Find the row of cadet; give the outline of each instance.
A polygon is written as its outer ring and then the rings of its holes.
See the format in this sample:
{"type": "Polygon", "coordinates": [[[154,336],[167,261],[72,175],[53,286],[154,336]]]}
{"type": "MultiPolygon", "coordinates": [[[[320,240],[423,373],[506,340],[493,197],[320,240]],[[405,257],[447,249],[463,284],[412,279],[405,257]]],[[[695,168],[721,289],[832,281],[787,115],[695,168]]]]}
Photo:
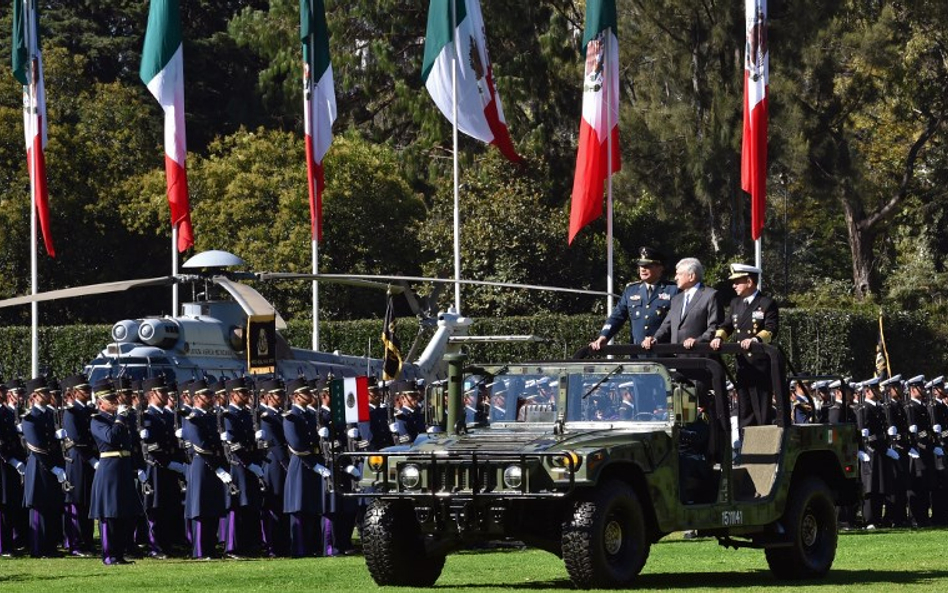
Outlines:
{"type": "Polygon", "coordinates": [[[845,527],[920,527],[948,525],[948,461],[944,455],[948,445],[948,387],[943,376],[928,381],[922,374],[903,381],[900,374],[887,379],[874,378],[855,383],[840,379],[815,381],[807,385],[802,381],[792,382],[791,399],[794,423],[857,423],[859,443],[858,458],[863,493],[862,504],[854,508],[840,508],[840,522],[845,527]]]}
{"type": "Polygon", "coordinates": [[[333,421],[328,381],[265,379],[252,386],[250,379],[237,378],[209,385],[203,379],[175,386],[158,377],[137,384],[120,376],[90,384],[82,374],[55,383],[42,377],[25,382],[13,380],[0,388],[0,555],[87,556],[96,554],[94,521],[98,520],[102,561],[107,565],[126,564],[143,555],[159,559],[174,555],[209,558],[332,556],[353,553],[352,536],[364,509],[364,499],[341,496],[361,477],[360,465],[337,461],[345,451],[372,451],[413,440],[425,427],[419,387],[407,382],[382,388],[370,383],[368,421],[347,424],[333,421]],[[394,399],[390,407],[382,399],[394,399]]]}

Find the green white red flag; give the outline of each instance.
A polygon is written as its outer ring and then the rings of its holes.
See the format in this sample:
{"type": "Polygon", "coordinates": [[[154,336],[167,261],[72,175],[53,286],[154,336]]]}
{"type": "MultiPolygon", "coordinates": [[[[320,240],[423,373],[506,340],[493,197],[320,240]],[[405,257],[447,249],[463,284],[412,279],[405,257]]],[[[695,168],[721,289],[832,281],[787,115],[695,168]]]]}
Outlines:
{"type": "Polygon", "coordinates": [[[486,143],[495,145],[507,159],[516,163],[522,160],[514,148],[504,116],[500,98],[495,86],[491,64],[487,48],[482,14],[477,0],[430,0],[422,73],[422,79],[436,105],[448,120],[454,123],[452,72],[453,64],[457,66],[457,128],[463,133],[486,143]]]}
{"type": "Polygon", "coordinates": [[[334,379],[330,381],[330,408],[333,421],[336,427],[351,423],[367,422],[369,418],[369,405],[368,378],[364,376],[358,377],[348,377],[340,379],[334,379]]]}
{"type": "Polygon", "coordinates": [[[606,178],[621,169],[618,127],[619,101],[619,77],[616,6],[614,0],[588,0],[586,4],[586,22],[583,40],[586,58],[583,86],[583,101],[576,166],[571,200],[569,238],[569,244],[584,226],[601,216],[603,207],[603,192],[606,178]]]}
{"type": "Polygon", "coordinates": [[[37,0],[14,0],[13,6],[12,51],[12,65],[14,77],[23,85],[23,104],[25,143],[33,197],[46,251],[50,257],[56,257],[50,227],[49,204],[44,154],[47,143],[47,120],[43,68],[39,36],[37,0]]]}
{"type": "Polygon", "coordinates": [[[322,240],[322,195],[324,187],[324,175],[323,160],[332,142],[332,127],[337,115],[337,110],[329,48],[329,37],[323,0],[300,0],[300,13],[301,17],[300,34],[303,52],[304,119],[307,172],[310,204],[312,237],[317,241],[322,240]]]}
{"type": "Polygon", "coordinates": [[[140,69],[140,77],[164,110],[164,135],[167,196],[170,208],[172,226],[178,230],[177,248],[180,253],[195,244],[191,222],[186,167],[186,148],[182,27],[178,0],[151,0],[140,69]]]}
{"type": "Polygon", "coordinates": [[[743,110],[742,163],[742,189],[751,195],[751,233],[754,240],[760,239],[765,219],[767,151],[768,100],[769,90],[769,61],[767,0],[745,0],[746,39],[745,54],[745,76],[743,110]]]}

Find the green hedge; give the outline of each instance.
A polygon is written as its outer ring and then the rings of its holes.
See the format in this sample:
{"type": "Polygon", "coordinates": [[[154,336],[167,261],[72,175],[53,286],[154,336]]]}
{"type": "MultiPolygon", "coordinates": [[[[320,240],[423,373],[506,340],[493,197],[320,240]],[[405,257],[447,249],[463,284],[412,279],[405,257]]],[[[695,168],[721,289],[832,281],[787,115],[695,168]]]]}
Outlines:
{"type": "MultiPolygon", "coordinates": [[[[878,318],[873,315],[844,311],[791,309],[782,311],[778,342],[790,356],[792,365],[800,372],[849,374],[858,380],[872,375],[878,334],[878,318]]],[[[537,335],[549,341],[541,343],[502,343],[474,345],[469,348],[471,360],[490,362],[560,358],[569,356],[597,335],[603,319],[596,315],[569,316],[542,314],[537,316],[476,319],[471,329],[473,335],[537,335]]],[[[886,316],[885,326],[887,345],[893,371],[907,376],[922,373],[929,377],[945,373],[946,341],[936,327],[920,314],[899,313],[886,316]]],[[[40,327],[40,365],[60,377],[73,373],[96,355],[109,341],[110,325],[40,327]]],[[[374,357],[381,354],[381,320],[323,322],[319,330],[322,350],[362,355],[368,350],[374,357]]],[[[28,376],[30,368],[30,329],[18,326],[0,328],[0,370],[4,378],[28,376]]],[[[291,322],[285,336],[292,345],[307,348],[311,343],[311,327],[308,322],[291,322]]],[[[404,318],[397,321],[396,332],[402,343],[403,353],[407,353],[419,330],[416,319],[404,318]]],[[[434,330],[424,327],[416,355],[420,354],[434,330]]],[[[629,336],[625,327],[618,338],[625,340],[629,336]]]]}

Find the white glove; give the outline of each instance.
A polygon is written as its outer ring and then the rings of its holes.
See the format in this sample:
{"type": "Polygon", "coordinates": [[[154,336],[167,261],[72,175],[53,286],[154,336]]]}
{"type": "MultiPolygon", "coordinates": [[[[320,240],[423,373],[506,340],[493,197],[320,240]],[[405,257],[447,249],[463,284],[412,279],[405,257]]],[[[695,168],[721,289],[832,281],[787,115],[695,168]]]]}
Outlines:
{"type": "Polygon", "coordinates": [[[128,406],[124,404],[120,404],[117,409],[117,414],[120,416],[125,416],[127,415],[129,411],[129,407],[128,406]]]}
{"type": "Polygon", "coordinates": [[[870,457],[865,451],[859,450],[857,453],[857,457],[859,461],[866,462],[866,463],[870,461],[870,457]]]}
{"type": "Polygon", "coordinates": [[[174,432],[176,438],[181,439],[183,438],[183,429],[181,428],[179,428],[175,430],[175,434],[174,432]]]}
{"type": "Polygon", "coordinates": [[[230,442],[233,438],[230,432],[225,430],[224,432],[220,433],[220,437],[221,441],[230,442]]]}
{"type": "Polygon", "coordinates": [[[267,434],[264,430],[260,429],[255,432],[255,438],[256,440],[261,441],[267,440],[267,434]]]}
{"type": "Polygon", "coordinates": [[[900,456],[898,452],[894,449],[890,448],[886,450],[886,455],[890,458],[894,460],[899,460],[900,456]]]}
{"type": "Polygon", "coordinates": [[[167,468],[172,471],[174,471],[180,474],[184,475],[187,470],[187,466],[180,462],[174,461],[168,462],[167,468]]]}
{"type": "Polygon", "coordinates": [[[264,473],[262,469],[259,465],[255,464],[249,464],[247,467],[248,471],[249,471],[259,478],[263,477],[264,473]]]}
{"type": "Polygon", "coordinates": [[[97,470],[99,466],[100,463],[98,459],[97,459],[93,462],[92,466],[94,470],[97,470]]]}
{"type": "Polygon", "coordinates": [[[137,471],[137,478],[140,483],[145,483],[147,480],[147,475],[145,471],[140,469],[138,470],[137,471]]]}
{"type": "Polygon", "coordinates": [[[11,459],[9,463],[13,466],[20,476],[25,476],[26,471],[26,467],[24,463],[20,460],[16,459],[11,459]]]}
{"type": "Polygon", "coordinates": [[[389,428],[391,432],[397,434],[399,431],[397,422],[392,421],[389,425],[389,428]]]}
{"type": "Polygon", "coordinates": [[[357,439],[360,437],[360,433],[358,429],[354,427],[347,430],[347,435],[349,439],[357,439]]]}
{"type": "Polygon", "coordinates": [[[918,432],[918,427],[916,424],[912,424],[914,425],[909,426],[909,432],[913,434],[917,434],[918,432]]]}
{"type": "Polygon", "coordinates": [[[67,436],[67,432],[63,429],[59,429],[55,431],[55,438],[58,440],[64,440],[67,436]]]}
{"type": "Polygon", "coordinates": [[[869,434],[869,430],[865,428],[862,428],[860,432],[862,437],[864,438],[868,438],[869,434]]]}
{"type": "Polygon", "coordinates": [[[357,480],[361,479],[362,475],[358,467],[352,465],[348,465],[344,471],[355,479],[357,480]]]}
{"type": "Polygon", "coordinates": [[[233,480],[231,475],[226,471],[222,468],[218,468],[214,474],[225,484],[230,484],[233,480]]]}
{"type": "Polygon", "coordinates": [[[939,424],[935,424],[933,427],[933,431],[937,433],[943,432],[942,431],[942,426],[939,424]]]}
{"type": "Polygon", "coordinates": [[[324,466],[320,464],[316,464],[313,469],[317,473],[324,478],[329,478],[331,475],[331,471],[324,466]]]}
{"type": "Polygon", "coordinates": [[[149,438],[150,434],[148,429],[142,429],[139,431],[139,435],[142,440],[146,440],[149,438]]]}
{"type": "Polygon", "coordinates": [[[325,439],[329,437],[330,436],[329,429],[326,427],[322,427],[318,429],[318,436],[325,439]]]}
{"type": "Polygon", "coordinates": [[[919,453],[915,448],[911,448],[909,451],[909,457],[913,459],[917,459],[921,458],[919,453]]]}
{"type": "Polygon", "coordinates": [[[933,451],[936,456],[940,457],[944,456],[944,452],[942,448],[939,446],[935,446],[937,447],[934,447],[933,451]]]}
{"type": "Polygon", "coordinates": [[[64,483],[66,480],[66,475],[64,469],[60,467],[54,467],[51,471],[55,476],[57,480],[60,484],[64,483]]]}
{"type": "Polygon", "coordinates": [[[895,436],[899,433],[898,432],[897,428],[894,426],[889,426],[887,430],[887,434],[890,436],[895,436]]]}

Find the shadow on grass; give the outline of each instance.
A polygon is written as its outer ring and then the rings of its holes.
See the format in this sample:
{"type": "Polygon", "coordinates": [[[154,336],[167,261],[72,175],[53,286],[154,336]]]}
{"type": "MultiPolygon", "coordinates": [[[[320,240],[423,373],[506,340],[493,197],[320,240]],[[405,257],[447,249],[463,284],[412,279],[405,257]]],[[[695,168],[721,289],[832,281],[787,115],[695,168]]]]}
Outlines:
{"type": "MultiPolygon", "coordinates": [[[[880,584],[913,585],[948,578],[948,570],[933,570],[908,572],[898,571],[833,570],[824,579],[793,581],[775,579],[766,569],[749,572],[725,572],[657,573],[640,575],[634,585],[634,589],[675,590],[697,588],[703,589],[720,587],[729,591],[746,589],[752,591],[773,587],[786,588],[789,584],[797,587],[837,585],[876,585],[880,584]]],[[[572,589],[569,579],[554,579],[554,580],[517,583],[498,582],[494,583],[482,582],[465,584],[437,585],[433,588],[462,589],[479,589],[487,587],[496,587],[515,590],[525,590],[572,589]]]]}
{"type": "MultiPolygon", "coordinates": [[[[43,575],[30,572],[26,573],[22,573],[0,574],[0,584],[8,583],[61,580],[64,578],[62,574],[51,574],[43,575]]],[[[103,572],[98,573],[88,574],[82,574],[82,578],[90,577],[94,578],[104,576],[108,573],[103,572]]]]}

